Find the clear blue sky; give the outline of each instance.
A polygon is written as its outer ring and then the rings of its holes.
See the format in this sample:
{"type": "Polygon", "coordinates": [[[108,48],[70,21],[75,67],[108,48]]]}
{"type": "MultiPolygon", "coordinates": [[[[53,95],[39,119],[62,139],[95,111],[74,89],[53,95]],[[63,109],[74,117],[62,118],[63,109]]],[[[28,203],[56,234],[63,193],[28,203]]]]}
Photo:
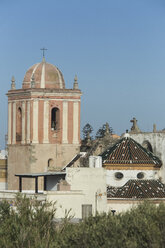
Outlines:
{"type": "Polygon", "coordinates": [[[109,122],[116,134],[120,134],[131,127],[130,119],[135,116],[138,120],[139,127],[144,131],[148,131],[152,130],[153,123],[156,123],[158,129],[165,128],[165,12],[165,0],[159,0],[48,0],[30,0],[26,1],[18,0],[0,0],[0,78],[1,82],[0,99],[0,111],[1,115],[0,126],[0,149],[4,148],[4,137],[7,132],[7,98],[5,95],[10,88],[12,74],[16,79],[16,87],[21,88],[22,81],[27,68],[41,60],[41,53],[40,49],[44,46],[48,49],[46,56],[46,60],[50,63],[54,64],[60,68],[63,74],[67,88],[72,88],[74,75],[78,74],[79,87],[83,91],[81,115],[81,128],[88,122],[92,125],[95,131],[105,122],[109,122]]]}

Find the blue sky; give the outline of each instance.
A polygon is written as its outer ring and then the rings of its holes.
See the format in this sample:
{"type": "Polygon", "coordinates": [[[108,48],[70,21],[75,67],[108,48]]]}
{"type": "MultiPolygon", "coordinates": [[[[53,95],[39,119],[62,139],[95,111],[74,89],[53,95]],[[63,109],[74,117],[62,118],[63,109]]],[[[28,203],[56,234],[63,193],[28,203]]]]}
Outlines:
{"type": "Polygon", "coordinates": [[[159,0],[57,0],[30,0],[26,1],[16,0],[0,0],[0,78],[1,82],[0,99],[0,111],[1,115],[0,128],[0,150],[4,147],[4,137],[7,132],[7,98],[5,95],[10,88],[12,74],[16,79],[16,87],[21,88],[22,81],[27,68],[41,60],[42,55],[40,49],[44,46],[49,49],[46,53],[46,60],[50,63],[55,64],[63,73],[67,88],[72,88],[75,73],[78,77],[79,86],[83,93],[82,99],[81,118],[81,128],[88,122],[92,125],[95,131],[107,121],[112,126],[115,132],[119,135],[131,127],[130,119],[136,116],[140,128],[144,131],[152,131],[153,123],[157,123],[157,129],[161,129],[165,128],[165,113],[164,115],[165,104],[165,0],[159,0]]]}

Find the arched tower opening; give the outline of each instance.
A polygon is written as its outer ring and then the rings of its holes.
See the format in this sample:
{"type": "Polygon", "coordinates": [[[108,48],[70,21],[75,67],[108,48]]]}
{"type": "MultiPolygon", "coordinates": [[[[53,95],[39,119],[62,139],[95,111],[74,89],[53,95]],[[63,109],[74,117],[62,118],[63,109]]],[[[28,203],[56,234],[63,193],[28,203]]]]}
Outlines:
{"type": "Polygon", "coordinates": [[[16,141],[19,142],[22,140],[22,110],[20,106],[17,110],[16,126],[16,141]]]}
{"type": "Polygon", "coordinates": [[[55,108],[52,108],[51,113],[51,130],[59,130],[60,122],[60,111],[57,107],[53,107],[55,108]]]}

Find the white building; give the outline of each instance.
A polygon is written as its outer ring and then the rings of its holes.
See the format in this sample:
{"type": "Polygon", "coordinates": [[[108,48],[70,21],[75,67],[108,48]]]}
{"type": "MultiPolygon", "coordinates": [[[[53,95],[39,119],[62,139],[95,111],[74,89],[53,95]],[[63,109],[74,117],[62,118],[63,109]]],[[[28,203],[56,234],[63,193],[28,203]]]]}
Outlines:
{"type": "Polygon", "coordinates": [[[138,143],[130,137],[127,132],[124,137],[117,142],[113,147],[109,148],[101,154],[103,162],[103,166],[107,171],[107,176],[106,180],[107,184],[107,211],[109,210],[119,212],[130,209],[129,208],[133,205],[138,203],[146,199],[150,200],[153,202],[158,203],[165,200],[165,185],[160,181],[161,177],[161,170],[162,164],[161,160],[152,153],[148,151],[138,143]]]}
{"type": "Polygon", "coordinates": [[[44,188],[43,194],[47,200],[52,202],[56,202],[57,211],[55,216],[58,218],[64,218],[66,213],[69,212],[74,218],[79,219],[86,217],[90,215],[95,215],[96,212],[101,213],[107,211],[107,197],[106,174],[106,170],[102,168],[68,168],[64,171],[56,172],[51,172],[31,174],[22,174],[16,175],[19,177],[20,187],[20,191],[27,192],[23,190],[24,186],[24,178],[30,178],[35,181],[34,185],[36,193],[38,193],[38,177],[44,177],[44,188]]]}
{"type": "MultiPolygon", "coordinates": [[[[159,158],[155,156],[127,135],[128,136],[119,140],[113,147],[109,148],[101,154],[101,158],[94,156],[90,158],[90,168],[76,167],[71,167],[74,163],[70,163],[62,169],[57,171],[51,171],[39,173],[18,174],[16,179],[19,184],[19,188],[23,193],[27,193],[29,196],[33,195],[37,196],[40,200],[47,200],[55,203],[57,208],[56,217],[58,219],[64,218],[68,212],[74,219],[80,219],[99,213],[112,211],[116,213],[127,210],[134,205],[146,199],[158,204],[165,201],[165,185],[159,181],[159,174],[162,163],[159,158]],[[24,183],[26,178],[31,178],[32,183],[36,193],[26,191],[26,183],[24,183]],[[44,185],[43,191],[38,191],[38,177],[43,177],[44,185]],[[100,163],[102,159],[102,167],[100,163]]],[[[13,199],[14,197],[13,192],[6,191],[4,192],[0,192],[0,198],[13,199]]]]}

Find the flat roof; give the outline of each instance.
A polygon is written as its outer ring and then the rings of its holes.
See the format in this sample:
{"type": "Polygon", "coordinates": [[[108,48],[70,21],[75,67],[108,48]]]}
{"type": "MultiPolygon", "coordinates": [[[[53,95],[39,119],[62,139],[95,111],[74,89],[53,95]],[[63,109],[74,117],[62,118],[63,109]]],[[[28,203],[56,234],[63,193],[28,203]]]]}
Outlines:
{"type": "Polygon", "coordinates": [[[21,174],[15,174],[15,176],[22,177],[36,177],[49,176],[64,175],[67,173],[63,171],[59,171],[57,172],[50,172],[36,173],[21,174]]]}

